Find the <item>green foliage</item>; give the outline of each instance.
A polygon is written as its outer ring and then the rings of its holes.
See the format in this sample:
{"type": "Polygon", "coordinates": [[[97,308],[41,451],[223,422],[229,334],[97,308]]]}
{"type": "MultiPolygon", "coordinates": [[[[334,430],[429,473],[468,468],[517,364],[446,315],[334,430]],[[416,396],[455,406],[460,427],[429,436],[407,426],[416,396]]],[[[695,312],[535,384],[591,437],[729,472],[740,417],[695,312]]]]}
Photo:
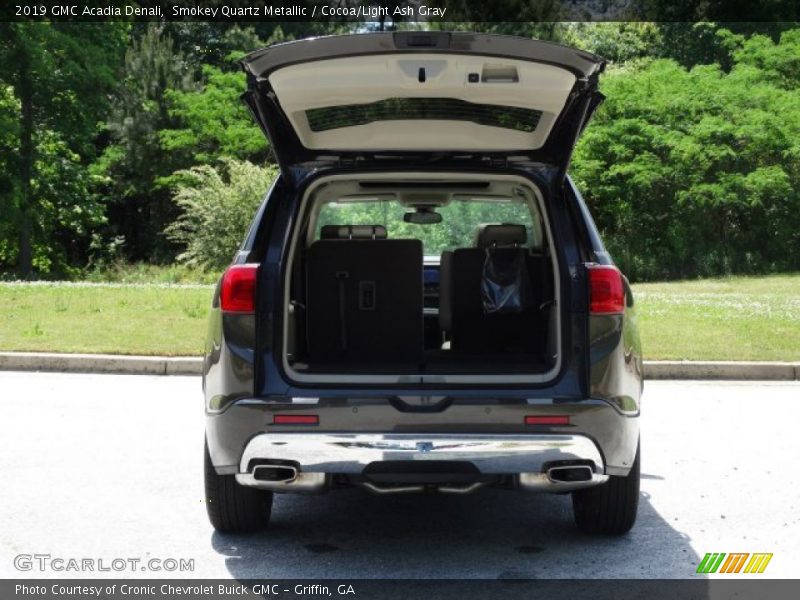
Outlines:
{"type": "Polygon", "coordinates": [[[232,61],[247,53],[271,44],[303,37],[327,35],[352,31],[358,25],[354,23],[327,23],[323,21],[305,22],[289,22],[263,21],[250,23],[245,27],[220,21],[216,22],[188,21],[171,21],[164,24],[164,34],[175,40],[176,48],[186,56],[188,61],[195,67],[207,65],[230,71],[238,69],[232,61]]]}
{"type": "MultiPolygon", "coordinates": [[[[113,270],[123,260],[169,263],[186,246],[185,260],[216,267],[227,262],[274,170],[245,165],[269,163],[275,157],[238,98],[246,83],[233,62],[258,46],[300,37],[354,31],[354,23],[253,23],[246,26],[212,22],[126,23],[41,23],[0,23],[0,273],[53,278],[113,270]],[[209,200],[199,210],[184,196],[205,186],[238,198],[235,218],[209,200]],[[218,257],[203,256],[188,236],[211,240],[218,232],[226,241],[218,257]],[[257,169],[253,182],[238,181],[240,169],[257,169]]],[[[611,250],[631,276],[642,279],[785,270],[800,265],[800,29],[794,23],[718,23],[676,18],[689,9],[680,3],[667,9],[645,1],[646,14],[665,15],[663,22],[567,23],[554,5],[518,1],[514,5],[529,22],[485,22],[497,7],[468,7],[476,22],[449,23],[394,23],[398,28],[443,28],[523,35],[574,45],[610,58],[611,66],[600,82],[608,99],[587,129],[574,157],[572,173],[589,202],[611,250]]],[[[391,235],[419,235],[432,248],[453,247],[468,239],[479,215],[446,215],[442,225],[422,226],[395,221],[391,235]]],[[[374,221],[368,213],[353,215],[349,222],[374,221]]]]}
{"type": "Polygon", "coordinates": [[[74,240],[83,240],[85,245],[90,238],[91,231],[105,222],[104,207],[100,203],[93,201],[89,192],[89,176],[85,165],[80,158],[55,131],[42,131],[37,137],[37,156],[33,167],[38,176],[32,181],[32,193],[38,209],[32,215],[37,242],[34,248],[33,261],[34,268],[41,273],[56,273],[71,275],[77,272],[74,266],[85,260],[85,246],[76,249],[74,240]]]}
{"type": "Polygon", "coordinates": [[[88,282],[105,283],[138,284],[186,284],[195,285],[215,283],[219,276],[219,271],[206,271],[197,267],[191,267],[185,264],[157,265],[139,262],[133,263],[119,261],[87,270],[81,274],[81,279],[88,282]]]}
{"type": "Polygon", "coordinates": [[[138,178],[130,182],[133,193],[150,191],[157,176],[164,172],[158,132],[176,122],[169,115],[169,105],[165,95],[174,90],[189,90],[196,87],[193,75],[183,55],[175,49],[171,37],[162,34],[159,24],[150,23],[141,38],[134,40],[125,57],[125,76],[117,88],[108,122],[108,126],[116,143],[109,151],[115,153],[111,161],[117,169],[137,174],[138,178]]]}
{"type": "Polygon", "coordinates": [[[108,248],[117,249],[129,260],[139,261],[170,262],[179,249],[161,232],[181,214],[170,195],[174,173],[197,164],[214,163],[219,157],[228,156],[263,161],[266,157],[267,143],[238,99],[244,85],[243,76],[238,72],[207,65],[198,70],[196,63],[198,55],[184,53],[168,32],[186,36],[183,44],[188,44],[189,32],[194,31],[199,35],[194,44],[208,36],[206,51],[234,53],[233,48],[258,46],[260,42],[252,29],[229,28],[222,31],[212,24],[150,24],[138,32],[126,55],[125,79],[118,88],[108,126],[114,140],[95,167],[98,194],[107,203],[111,225],[104,233],[105,242],[97,241],[94,261],[113,261],[119,258],[108,254],[108,248]],[[124,244],[117,248],[109,240],[124,239],[124,244]]]}
{"type": "Polygon", "coordinates": [[[734,52],[734,56],[739,64],[749,66],[756,70],[758,79],[765,82],[769,82],[787,90],[797,90],[800,85],[800,29],[794,29],[783,32],[780,37],[780,43],[776,44],[768,37],[764,35],[753,35],[745,41],[740,41],[737,48],[734,52]]]}
{"type": "Polygon", "coordinates": [[[638,279],[656,279],[741,272],[746,273],[791,269],[800,264],[800,145],[800,96],[797,92],[797,72],[790,67],[800,53],[800,36],[788,31],[778,45],[757,35],[736,51],[730,74],[711,64],[688,70],[670,60],[655,60],[610,71],[602,84],[607,99],[576,150],[572,174],[589,203],[613,254],[629,274],[638,279]]]}
{"type": "Polygon", "coordinates": [[[277,171],[275,167],[263,168],[246,161],[223,159],[220,167],[202,165],[177,173],[181,181],[174,195],[175,202],[182,208],[183,214],[164,231],[170,239],[186,247],[177,259],[193,266],[213,270],[220,270],[228,264],[243,240],[244,234],[277,171]]]}
{"type": "Polygon", "coordinates": [[[181,127],[162,130],[160,134],[162,146],[169,153],[175,153],[183,157],[184,164],[211,163],[220,155],[258,162],[265,160],[268,147],[264,137],[239,99],[245,87],[244,74],[239,72],[226,72],[210,65],[203,68],[205,82],[201,90],[170,90],[166,96],[171,105],[169,114],[179,123],[181,127]]]}
{"type": "Polygon", "coordinates": [[[649,56],[671,58],[687,68],[702,64],[718,64],[726,71],[730,69],[732,62],[732,52],[742,38],[732,33],[729,29],[721,28],[715,23],[705,22],[668,22],[659,24],[660,42],[656,51],[649,56]]]}
{"type": "Polygon", "coordinates": [[[0,79],[11,85],[17,99],[24,92],[30,94],[37,128],[46,127],[62,134],[72,150],[82,155],[94,156],[94,138],[97,124],[108,108],[108,93],[117,83],[121,56],[125,49],[128,27],[126,23],[60,23],[0,23],[0,79]],[[19,89],[28,82],[32,84],[29,90],[19,89]]]}
{"type": "Polygon", "coordinates": [[[85,260],[92,229],[104,221],[103,207],[88,194],[88,167],[95,156],[97,123],[108,107],[108,93],[114,85],[128,25],[121,23],[31,23],[0,23],[0,145],[2,149],[0,185],[0,206],[3,212],[0,236],[0,270],[15,270],[23,277],[31,277],[34,272],[71,274],[73,265],[85,260]]]}
{"type": "Polygon", "coordinates": [[[599,55],[614,63],[619,63],[654,55],[654,50],[662,47],[663,41],[660,27],[656,23],[638,22],[607,22],[601,23],[580,22],[565,25],[559,37],[562,43],[589,51],[599,55]]]}
{"type": "MultiPolygon", "coordinates": [[[[183,54],[176,49],[172,39],[164,33],[160,24],[148,23],[138,39],[134,39],[125,56],[125,76],[116,88],[107,125],[112,141],[93,168],[95,195],[107,205],[112,224],[104,232],[104,238],[123,238],[125,254],[132,259],[168,260],[175,251],[160,234],[163,228],[177,216],[167,188],[159,180],[186,165],[161,147],[160,131],[178,125],[177,119],[169,114],[168,93],[172,90],[190,90],[196,87],[194,75],[183,54]]],[[[105,255],[94,253],[94,260],[103,259],[105,255]]]]}
{"type": "Polygon", "coordinates": [[[13,93],[13,88],[0,82],[0,215],[4,215],[0,219],[0,271],[4,265],[13,265],[16,261],[16,227],[12,217],[15,211],[18,192],[17,188],[18,182],[13,171],[15,164],[13,154],[18,151],[18,145],[19,135],[18,130],[19,124],[16,116],[19,112],[19,104],[13,93]]]}

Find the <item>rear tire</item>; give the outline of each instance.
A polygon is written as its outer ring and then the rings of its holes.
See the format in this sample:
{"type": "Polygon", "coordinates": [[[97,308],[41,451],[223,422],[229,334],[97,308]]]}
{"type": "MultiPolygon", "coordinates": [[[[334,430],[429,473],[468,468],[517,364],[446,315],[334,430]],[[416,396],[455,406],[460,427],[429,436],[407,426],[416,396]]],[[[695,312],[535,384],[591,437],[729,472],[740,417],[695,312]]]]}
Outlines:
{"type": "Polygon", "coordinates": [[[629,531],[636,521],[640,486],[640,451],[637,446],[636,457],[628,476],[611,476],[605,484],[577,491],[572,493],[574,519],[579,529],[588,534],[620,535],[629,531]]]}
{"type": "Polygon", "coordinates": [[[273,496],[272,492],[245,487],[237,483],[234,475],[218,475],[211,461],[206,442],[204,453],[204,471],[206,506],[209,519],[215,530],[221,533],[251,533],[265,529],[270,519],[273,496]]]}

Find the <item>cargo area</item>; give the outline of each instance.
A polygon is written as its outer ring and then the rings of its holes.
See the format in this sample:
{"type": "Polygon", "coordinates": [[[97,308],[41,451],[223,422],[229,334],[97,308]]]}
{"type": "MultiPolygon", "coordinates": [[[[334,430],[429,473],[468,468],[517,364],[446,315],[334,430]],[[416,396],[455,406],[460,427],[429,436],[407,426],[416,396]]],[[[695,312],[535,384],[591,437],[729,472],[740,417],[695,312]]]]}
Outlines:
{"type": "Polygon", "coordinates": [[[487,177],[459,174],[338,175],[314,183],[304,195],[289,248],[283,310],[283,366],[289,376],[298,382],[443,383],[489,383],[494,375],[508,383],[546,381],[560,366],[560,337],[558,263],[543,198],[531,182],[516,176],[494,175],[487,177]]]}

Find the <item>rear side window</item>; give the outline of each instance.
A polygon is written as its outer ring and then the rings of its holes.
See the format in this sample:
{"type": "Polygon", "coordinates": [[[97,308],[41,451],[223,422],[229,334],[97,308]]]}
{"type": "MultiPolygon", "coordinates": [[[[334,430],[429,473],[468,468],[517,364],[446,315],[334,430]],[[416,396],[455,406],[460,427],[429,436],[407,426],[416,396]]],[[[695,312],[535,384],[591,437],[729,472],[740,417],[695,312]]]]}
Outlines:
{"type": "Polygon", "coordinates": [[[422,240],[425,256],[439,256],[443,251],[475,246],[475,236],[478,226],[487,223],[511,223],[524,225],[527,231],[528,247],[542,248],[542,236],[538,216],[535,220],[526,202],[506,202],[473,200],[467,201],[453,201],[436,209],[443,217],[440,223],[423,225],[404,222],[404,214],[413,210],[397,201],[380,200],[372,202],[331,202],[323,205],[317,219],[314,238],[319,240],[322,227],[326,225],[381,225],[386,228],[389,239],[417,239],[422,240]]]}
{"type": "Polygon", "coordinates": [[[466,121],[487,126],[503,128],[530,133],[536,129],[542,113],[537,110],[508,106],[474,103],[452,98],[391,98],[370,103],[343,105],[312,109],[305,111],[311,131],[317,132],[362,125],[378,121],[399,120],[431,120],[466,121]]]}

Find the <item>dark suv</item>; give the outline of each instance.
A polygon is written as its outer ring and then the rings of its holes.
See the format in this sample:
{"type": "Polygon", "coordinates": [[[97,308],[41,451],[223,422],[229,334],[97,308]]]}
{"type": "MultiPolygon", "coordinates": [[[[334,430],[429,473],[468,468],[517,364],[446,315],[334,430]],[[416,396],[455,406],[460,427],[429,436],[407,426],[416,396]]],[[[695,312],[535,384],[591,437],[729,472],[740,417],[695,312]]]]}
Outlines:
{"type": "Polygon", "coordinates": [[[604,60],[579,50],[522,38],[464,33],[403,32],[320,38],[281,44],[248,55],[242,62],[249,84],[243,98],[270,141],[282,172],[267,195],[240,250],[215,291],[204,363],[206,410],[205,490],[210,521],[220,531],[255,531],[267,525],[274,493],[316,493],[354,485],[381,494],[416,492],[467,493],[487,485],[532,492],[571,493],[576,523],[585,532],[621,534],[635,522],[639,489],[639,407],[642,388],[642,361],[630,287],[604,248],[584,201],[568,176],[567,167],[576,140],[602,98],[597,88],[604,60]]]}

